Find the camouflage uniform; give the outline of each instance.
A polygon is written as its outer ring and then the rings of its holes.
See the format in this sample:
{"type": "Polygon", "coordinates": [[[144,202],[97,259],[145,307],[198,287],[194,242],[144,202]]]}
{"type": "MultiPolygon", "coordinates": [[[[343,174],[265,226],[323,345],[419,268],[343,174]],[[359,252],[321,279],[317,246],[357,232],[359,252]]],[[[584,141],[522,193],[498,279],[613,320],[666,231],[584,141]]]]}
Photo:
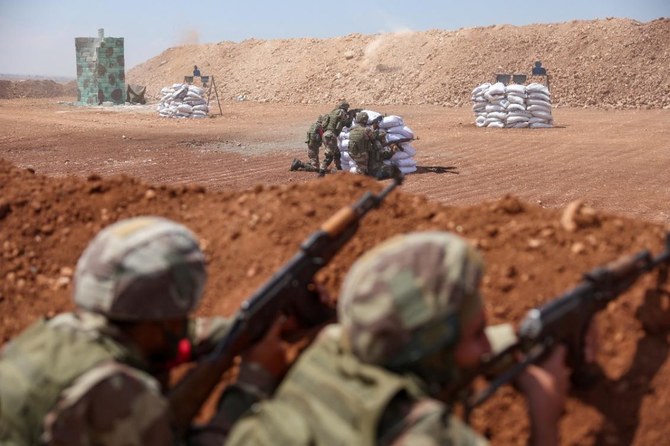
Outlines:
{"type": "Polygon", "coordinates": [[[394,145],[388,146],[384,146],[385,142],[386,132],[380,129],[374,129],[372,137],[373,144],[372,147],[368,162],[368,174],[378,179],[385,179],[393,177],[393,166],[385,164],[383,162],[391,159],[398,147],[394,145]]]}
{"type": "Polygon", "coordinates": [[[337,169],[341,171],[341,155],[337,144],[339,136],[348,119],[347,111],[350,105],[346,102],[342,102],[338,107],[334,109],[328,114],[327,123],[323,137],[323,143],[325,148],[324,153],[324,159],[321,163],[320,168],[320,172],[325,172],[333,161],[337,169]]]}
{"type": "Polygon", "coordinates": [[[300,171],[319,172],[319,150],[323,140],[323,134],[324,132],[322,124],[324,116],[319,116],[317,120],[312,124],[307,132],[306,142],[308,146],[308,154],[309,162],[305,163],[297,159],[294,159],[289,170],[292,171],[300,171]]]}
{"type": "Polygon", "coordinates": [[[351,159],[357,164],[357,173],[367,175],[368,169],[369,154],[371,150],[372,141],[374,136],[371,129],[367,128],[368,115],[364,112],[360,112],[355,119],[356,125],[349,131],[349,144],[348,148],[351,159]]]}
{"type": "Polygon", "coordinates": [[[357,173],[372,176],[379,179],[390,178],[393,173],[393,166],[383,164],[383,161],[391,158],[394,153],[393,149],[383,146],[385,139],[386,131],[376,128],[373,129],[366,127],[368,120],[368,115],[364,112],[360,112],[356,118],[357,125],[350,130],[349,137],[349,153],[352,159],[356,162],[357,168],[357,173]]]}
{"type": "MultiPolygon", "coordinates": [[[[124,322],[185,317],[198,304],[205,281],[205,262],[194,235],[184,227],[165,219],[144,217],[122,221],[102,230],[80,257],[75,274],[74,299],[81,311],[74,313],[64,313],[52,319],[38,321],[6,345],[0,353],[0,399],[2,403],[0,425],[0,444],[95,444],[162,445],[176,442],[170,423],[167,400],[162,396],[160,383],[151,372],[150,365],[120,328],[124,322]]],[[[206,353],[227,330],[226,321],[198,319],[190,325],[190,336],[196,353],[206,353]]]]}
{"type": "Polygon", "coordinates": [[[356,262],[345,279],[338,303],[339,324],[328,327],[291,368],[272,400],[253,406],[251,413],[236,424],[226,445],[269,445],[276,444],[309,445],[352,444],[361,445],[481,445],[487,442],[450,413],[449,407],[431,395],[460,377],[452,354],[460,335],[459,326],[471,320],[482,308],[478,288],[483,269],[480,257],[459,237],[449,233],[427,232],[395,237],[369,252],[356,262]]]}
{"type": "Polygon", "coordinates": [[[323,140],[323,133],[324,131],[321,123],[323,118],[320,115],[317,120],[309,129],[307,133],[307,138],[306,142],[308,146],[308,151],[309,165],[314,168],[314,171],[317,171],[319,167],[319,150],[323,140]]]}

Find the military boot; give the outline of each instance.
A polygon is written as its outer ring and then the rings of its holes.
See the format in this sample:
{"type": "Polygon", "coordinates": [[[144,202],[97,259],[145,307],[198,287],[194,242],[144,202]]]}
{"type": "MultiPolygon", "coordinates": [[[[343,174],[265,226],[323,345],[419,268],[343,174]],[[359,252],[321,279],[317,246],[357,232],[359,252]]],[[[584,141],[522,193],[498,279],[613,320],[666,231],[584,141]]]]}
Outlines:
{"type": "Polygon", "coordinates": [[[324,169],[319,169],[318,177],[324,177],[326,174],[326,170],[324,169]]]}
{"type": "Polygon", "coordinates": [[[290,171],[296,171],[304,167],[303,162],[297,159],[294,159],[290,167],[290,171]]]}

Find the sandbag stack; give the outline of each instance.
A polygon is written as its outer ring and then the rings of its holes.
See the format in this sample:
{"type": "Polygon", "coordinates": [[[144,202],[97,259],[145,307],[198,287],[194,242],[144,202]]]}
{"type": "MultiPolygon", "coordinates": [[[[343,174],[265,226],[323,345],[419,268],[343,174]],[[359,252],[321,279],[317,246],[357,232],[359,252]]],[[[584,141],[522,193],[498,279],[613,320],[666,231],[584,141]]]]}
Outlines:
{"type": "Polygon", "coordinates": [[[531,113],[526,108],[526,97],[527,99],[526,88],[524,85],[516,84],[512,84],[505,87],[506,98],[507,102],[506,106],[507,116],[505,121],[506,127],[513,128],[524,128],[529,126],[529,120],[531,117],[531,113]]]}
{"type": "Polygon", "coordinates": [[[474,113],[476,117],[475,122],[478,127],[483,127],[487,118],[486,106],[488,101],[484,95],[492,85],[489,83],[484,83],[477,87],[473,90],[471,98],[473,102],[472,108],[474,113]]]}
{"type": "Polygon", "coordinates": [[[162,97],[157,107],[160,117],[181,118],[207,118],[209,110],[206,99],[203,97],[205,90],[200,87],[186,83],[177,83],[169,87],[164,87],[161,91],[162,97]]]}
{"type": "Polygon", "coordinates": [[[513,84],[506,86],[501,83],[492,84],[485,83],[472,90],[473,110],[475,114],[475,124],[479,127],[506,128],[548,128],[553,127],[553,120],[551,112],[551,97],[547,87],[538,83],[534,83],[527,85],[513,84]]]}
{"type": "Polygon", "coordinates": [[[529,121],[529,126],[532,128],[551,128],[553,125],[551,98],[550,93],[547,87],[538,83],[533,83],[526,86],[527,97],[526,101],[527,109],[531,114],[532,116],[529,121]]]}
{"type": "MultiPolygon", "coordinates": [[[[388,143],[409,138],[415,139],[414,132],[407,126],[406,126],[402,117],[395,115],[383,116],[380,127],[386,131],[386,142],[388,143]]],[[[415,172],[417,169],[414,157],[416,154],[416,148],[409,142],[403,142],[399,144],[403,151],[396,152],[390,159],[383,162],[388,165],[394,164],[405,174],[415,172]]],[[[348,150],[350,128],[345,127],[340,134],[338,138],[338,145],[341,155],[342,168],[351,172],[356,173],[356,162],[350,156],[348,150]]],[[[368,114],[370,122],[383,115],[377,112],[369,110],[362,110],[368,114]]]]}

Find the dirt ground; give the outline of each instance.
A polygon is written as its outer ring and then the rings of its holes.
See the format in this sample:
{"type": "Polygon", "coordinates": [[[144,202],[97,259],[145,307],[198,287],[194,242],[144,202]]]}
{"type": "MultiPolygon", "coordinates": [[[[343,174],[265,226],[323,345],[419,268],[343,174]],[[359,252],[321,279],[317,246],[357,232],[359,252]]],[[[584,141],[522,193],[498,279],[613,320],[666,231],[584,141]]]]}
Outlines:
{"type": "MultiPolygon", "coordinates": [[[[308,173],[287,171],[293,157],[306,158],[304,134],[312,120],[333,105],[224,103],[223,115],[203,120],[164,120],[150,107],[78,107],[43,99],[0,100],[0,249],[0,340],[8,341],[35,318],[70,309],[71,277],[77,258],[91,237],[102,227],[121,218],[143,214],[163,215],[186,224],[200,236],[209,261],[210,281],[199,315],[232,314],[242,300],[297,250],[298,243],[339,208],[353,202],[369,189],[379,191],[384,184],[349,174],[332,174],[321,180],[308,173]]],[[[482,250],[488,265],[483,287],[491,322],[519,321],[528,310],[578,283],[582,273],[622,255],[645,249],[660,253],[665,232],[670,226],[670,118],[670,110],[603,110],[555,108],[556,129],[476,129],[470,109],[433,106],[377,106],[365,104],[366,108],[402,116],[418,136],[416,160],[419,168],[380,208],[367,216],[355,238],[317,278],[336,294],[345,271],[362,252],[391,235],[417,230],[441,229],[459,232],[482,250]],[[576,216],[577,230],[569,231],[560,223],[565,206],[580,198],[587,208],[576,216]]],[[[670,398],[670,362],[668,358],[670,323],[670,287],[655,288],[655,275],[647,275],[600,315],[601,347],[598,359],[607,377],[590,389],[572,392],[561,426],[563,445],[662,445],[670,436],[667,409],[670,398]]],[[[527,426],[524,402],[511,388],[504,388],[474,414],[473,425],[499,445],[521,445],[527,441],[527,426]]]]}

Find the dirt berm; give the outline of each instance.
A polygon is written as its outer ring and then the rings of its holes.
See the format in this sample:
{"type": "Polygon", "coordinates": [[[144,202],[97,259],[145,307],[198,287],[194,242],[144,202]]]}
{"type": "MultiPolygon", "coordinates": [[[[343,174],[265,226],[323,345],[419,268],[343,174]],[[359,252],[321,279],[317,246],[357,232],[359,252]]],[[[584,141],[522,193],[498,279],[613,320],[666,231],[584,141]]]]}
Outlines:
{"type": "MultiPolygon", "coordinates": [[[[366,190],[379,191],[384,184],[348,174],[327,176],[326,180],[279,186],[258,186],[252,190],[233,192],[209,192],[199,186],[153,186],[128,177],[48,178],[0,161],[0,235],[2,254],[0,269],[0,340],[7,341],[36,318],[71,309],[71,277],[78,256],[94,234],[103,227],[119,219],[142,214],[162,215],[186,224],[198,234],[208,258],[209,280],[200,315],[233,314],[239,303],[294,254],[300,242],[334,212],[358,199],[366,190]]],[[[664,228],[654,224],[586,212],[576,215],[577,230],[569,233],[561,224],[562,210],[537,208],[510,197],[469,207],[447,207],[395,190],[379,209],[367,215],[356,236],[317,277],[335,294],[346,270],[361,253],[393,234],[430,229],[455,230],[482,250],[488,269],[482,285],[491,322],[519,321],[528,309],[573,286],[584,272],[620,256],[647,248],[656,254],[662,247],[664,228]]],[[[647,275],[599,316],[602,337],[599,358],[607,378],[588,390],[573,392],[561,428],[564,444],[635,445],[663,444],[670,436],[667,412],[670,384],[670,363],[667,358],[670,323],[668,286],[660,294],[654,291],[655,275],[647,275]]],[[[524,401],[511,389],[505,388],[474,414],[474,426],[499,445],[524,444],[528,436],[524,401]]]]}
{"type": "Polygon", "coordinates": [[[639,107],[670,107],[670,18],[661,18],[645,23],[628,19],[608,19],[522,26],[502,25],[454,30],[437,30],[369,35],[354,34],[330,39],[303,38],[268,40],[250,39],[238,43],[226,41],[210,44],[189,45],[171,48],[128,71],[127,81],[148,87],[146,97],[159,100],[161,88],[183,80],[197,64],[204,75],[213,75],[223,100],[245,100],[261,102],[328,103],[346,97],[351,103],[400,104],[469,105],[471,90],[481,83],[493,81],[496,73],[514,73],[529,74],[535,61],[539,59],[548,70],[554,106],[634,108],[639,107]]]}

